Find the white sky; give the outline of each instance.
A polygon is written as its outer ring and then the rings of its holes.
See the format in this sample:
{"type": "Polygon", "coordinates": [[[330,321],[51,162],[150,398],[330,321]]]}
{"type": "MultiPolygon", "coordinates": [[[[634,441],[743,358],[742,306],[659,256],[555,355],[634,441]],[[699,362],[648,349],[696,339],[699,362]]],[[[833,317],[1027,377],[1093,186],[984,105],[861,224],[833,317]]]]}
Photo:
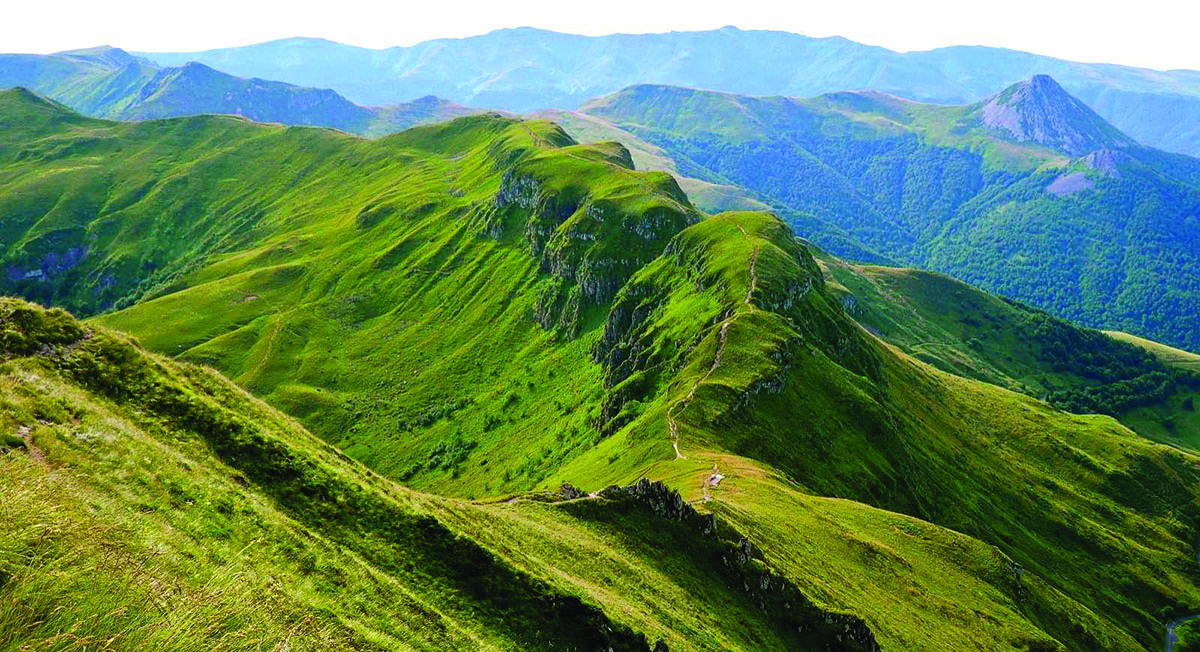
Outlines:
{"type": "Polygon", "coordinates": [[[1143,0],[1108,3],[1104,0],[957,0],[693,0],[431,0],[379,2],[359,0],[265,2],[258,0],[33,0],[11,0],[0,13],[0,52],[47,52],[105,44],[141,51],[189,51],[241,45],[292,36],[314,36],[366,47],[406,45],[433,38],[471,36],[499,28],[524,25],[590,35],[710,29],[732,24],[744,29],[775,29],[815,36],[839,35],[861,42],[904,51],[959,44],[1000,46],[1081,61],[1117,63],[1161,69],[1184,68],[1200,69],[1200,2],[1193,0],[1143,0]]]}

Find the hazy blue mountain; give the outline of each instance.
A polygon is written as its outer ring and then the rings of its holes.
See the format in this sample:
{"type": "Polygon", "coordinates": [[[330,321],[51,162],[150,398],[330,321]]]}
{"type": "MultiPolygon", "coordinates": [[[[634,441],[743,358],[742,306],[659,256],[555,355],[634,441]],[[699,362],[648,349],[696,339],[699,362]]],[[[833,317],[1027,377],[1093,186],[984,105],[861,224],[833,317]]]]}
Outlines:
{"type": "Polygon", "coordinates": [[[1116,65],[1080,63],[1006,49],[983,47],[952,47],[920,52],[900,53],[839,38],[812,38],[784,32],[740,30],[730,27],[710,31],[588,37],[527,28],[505,29],[470,38],[431,40],[413,46],[371,50],[318,39],[294,38],[241,47],[197,52],[144,54],[161,64],[176,66],[195,60],[231,73],[334,89],[357,103],[391,103],[430,93],[467,105],[522,111],[548,107],[574,108],[587,99],[639,83],[657,83],[756,95],[812,96],[833,91],[871,89],[924,102],[958,104],[980,101],[996,89],[1037,74],[1050,74],[1070,92],[1137,141],[1166,150],[1200,155],[1200,71],[1180,70],[1163,72],[1116,65]]]}
{"type": "Polygon", "coordinates": [[[0,88],[18,86],[32,89],[90,116],[121,120],[138,120],[206,114],[236,114],[255,121],[331,127],[372,136],[395,132],[421,123],[452,118],[476,111],[429,95],[414,101],[386,106],[365,107],[354,104],[333,90],[298,86],[282,82],[234,76],[194,61],[175,67],[161,67],[145,59],[108,46],[48,55],[0,55],[0,88]]]}
{"type": "Polygon", "coordinates": [[[983,287],[1091,325],[1141,333],[1195,350],[1200,348],[1194,315],[1200,314],[1200,160],[1144,147],[1111,125],[1047,77],[1038,76],[1009,87],[978,103],[960,106],[922,104],[874,92],[842,92],[804,100],[780,97],[751,97],[667,86],[639,85],[586,104],[581,111],[613,123],[689,166],[678,166],[693,177],[726,179],[784,210],[799,233],[844,256],[863,258],[854,241],[897,261],[943,271],[983,287]]]}

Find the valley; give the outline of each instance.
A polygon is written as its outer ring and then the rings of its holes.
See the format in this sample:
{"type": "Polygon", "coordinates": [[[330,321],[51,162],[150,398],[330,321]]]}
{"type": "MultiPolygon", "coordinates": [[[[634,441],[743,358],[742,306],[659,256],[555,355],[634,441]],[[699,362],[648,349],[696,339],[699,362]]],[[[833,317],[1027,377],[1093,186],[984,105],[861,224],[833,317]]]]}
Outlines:
{"type": "MultiPolygon", "coordinates": [[[[12,239],[5,264],[21,267],[76,246],[87,253],[5,290],[96,316],[82,322],[15,301],[6,308],[7,421],[31,437],[0,460],[22,498],[3,501],[11,511],[50,501],[86,528],[150,528],[170,553],[154,570],[184,588],[209,586],[208,573],[233,573],[213,636],[252,632],[268,645],[301,624],[314,647],[425,646],[515,647],[582,646],[698,648],[945,649],[1147,649],[1161,639],[1165,622],[1200,600],[1192,564],[1198,488],[1194,454],[1140,436],[1109,416],[1069,414],[1026,394],[1092,386],[1078,366],[1057,367],[1035,347],[1015,362],[971,347],[970,331],[912,289],[884,283],[893,272],[846,264],[805,244],[768,212],[700,213],[668,173],[634,171],[631,152],[617,143],[580,145],[553,123],[478,115],[370,141],[328,130],[274,126],[212,116],[129,123],[91,120],[25,91],[7,91],[0,170],[12,239]],[[252,546],[254,557],[182,563],[203,550],[241,551],[257,535],[278,543],[286,530],[307,543],[295,552],[252,546]],[[282,608],[253,612],[252,578],[237,567],[283,578],[282,608]],[[362,601],[364,581],[403,598],[362,601]],[[130,445],[148,451],[146,467],[114,452],[130,445]],[[267,407],[194,362],[212,367],[273,406],[267,407]],[[821,624],[830,621],[857,633],[836,641],[821,624]],[[930,355],[918,345],[939,336],[947,355],[930,355]],[[260,535],[241,518],[280,523],[260,535]],[[426,611],[439,613],[445,628],[423,626],[426,611]],[[76,501],[84,494],[105,508],[91,513],[76,501]]],[[[1157,370],[1162,356],[1046,317],[962,286],[972,301],[989,303],[1019,341],[1046,322],[1157,370]]],[[[37,521],[24,521],[4,543],[5,591],[32,596],[41,571],[20,561],[40,547],[37,521]]],[[[68,577],[85,572],[111,578],[108,612],[146,588],[66,554],[78,541],[54,552],[68,577]]],[[[24,625],[51,636],[72,589],[66,584],[37,602],[22,597],[24,625]]],[[[92,626],[97,637],[156,631],[116,617],[92,626]]],[[[183,590],[161,598],[178,609],[209,609],[183,590]]]]}
{"type": "Polygon", "coordinates": [[[201,52],[133,53],[109,46],[0,59],[0,650],[777,650],[1186,651],[1200,642],[1200,354],[1200,164],[1190,117],[1200,106],[1193,73],[1077,63],[993,47],[901,53],[850,41],[732,29],[587,37],[523,28],[376,50],[305,38],[201,52]],[[795,66],[767,65],[785,52],[795,66]]]}
{"type": "Polygon", "coordinates": [[[912,265],[947,273],[982,288],[1093,327],[1124,331],[1190,349],[1200,346],[1191,318],[1199,305],[1194,285],[1200,209],[1199,160],[1138,146],[1048,78],[1034,78],[1011,87],[978,104],[962,106],[924,105],[874,92],[840,93],[805,100],[781,97],[758,98],[663,86],[640,85],[584,105],[581,112],[610,122],[661,149],[672,159],[691,162],[685,173],[700,178],[718,178],[752,190],[806,237],[835,254],[866,262],[912,265]]]}

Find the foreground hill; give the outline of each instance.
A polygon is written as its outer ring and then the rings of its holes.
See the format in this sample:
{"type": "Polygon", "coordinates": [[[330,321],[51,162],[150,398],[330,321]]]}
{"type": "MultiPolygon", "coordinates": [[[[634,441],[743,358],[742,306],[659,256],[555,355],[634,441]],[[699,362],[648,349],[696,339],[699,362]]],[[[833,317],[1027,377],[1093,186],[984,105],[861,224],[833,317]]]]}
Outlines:
{"type": "MultiPolygon", "coordinates": [[[[122,124],[86,119],[28,93],[5,94],[0,165],[6,188],[8,264],[55,260],[38,275],[9,273],[7,290],[91,311],[118,305],[89,324],[133,331],[149,349],[213,366],[310,427],[326,444],[298,434],[269,447],[225,448],[226,428],[201,428],[206,447],[168,429],[162,444],[215,455],[282,506],[299,500],[317,540],[390,573],[414,539],[385,529],[395,513],[333,478],[363,478],[459,535],[477,575],[520,589],[481,601],[426,556],[411,558],[451,600],[413,588],[410,594],[488,646],[545,647],[525,624],[548,618],[558,646],[593,647],[566,638],[609,631],[614,646],[662,640],[673,649],[731,648],[1064,650],[1157,648],[1167,621],[1200,605],[1195,556],[1200,489],[1195,455],[1142,438],[1108,416],[1068,414],[1034,398],[936,369],[883,342],[857,324],[805,245],[778,219],[761,211],[702,216],[666,173],[632,171],[630,151],[611,143],[580,146],[551,123],[479,115],[370,142],[334,131],[261,125],[219,116],[122,124]],[[492,575],[493,561],[519,577],[492,575]],[[413,494],[394,483],[456,499],[413,494]],[[566,605],[562,617],[535,605],[566,605]],[[317,452],[298,456],[292,439],[317,452]]],[[[127,417],[193,430],[204,422],[172,419],[177,407],[154,385],[118,375],[119,381],[84,388],[132,406],[127,417]]],[[[341,626],[390,632],[386,599],[372,601],[369,619],[329,606],[341,626]]],[[[14,353],[40,365],[53,348],[35,338],[14,353]]],[[[100,474],[93,454],[71,464],[84,479],[100,474]]],[[[67,335],[64,371],[76,368],[77,337],[67,335]]],[[[136,505],[139,483],[116,498],[136,505]]]]}
{"type": "Polygon", "coordinates": [[[206,114],[235,114],[255,121],[330,127],[376,137],[422,123],[444,120],[477,112],[431,96],[413,101],[377,107],[357,106],[332,90],[296,86],[282,82],[236,77],[195,62],[164,68],[116,48],[106,47],[47,55],[0,55],[0,88],[19,86],[34,90],[87,115],[118,120],[138,120],[206,114]]]}
{"type": "Polygon", "coordinates": [[[591,37],[527,28],[505,29],[470,38],[432,40],[411,46],[372,50],[319,39],[293,38],[241,47],[186,53],[143,53],[147,57],[169,67],[195,60],[238,75],[275,79],[301,85],[331,88],[359,103],[392,103],[429,92],[466,105],[525,111],[547,107],[574,108],[587,99],[648,82],[754,95],[812,96],[837,91],[868,89],[937,104],[963,104],[983,100],[997,89],[1037,74],[1049,74],[1119,128],[1141,142],[1166,150],[1200,155],[1200,71],[1157,71],[1114,65],[1073,62],[1001,48],[952,47],[920,52],[900,53],[835,37],[812,38],[790,33],[725,27],[719,30],[591,37]]]}
{"type": "Polygon", "coordinates": [[[582,111],[618,125],[667,152],[757,193],[763,199],[801,213],[792,222],[830,251],[864,259],[858,246],[846,246],[846,234],[897,262],[943,271],[984,288],[1092,326],[1132,332],[1189,349],[1200,349],[1200,337],[1192,322],[1200,304],[1200,160],[1140,147],[1044,76],[1011,87],[978,104],[955,107],[923,105],[875,93],[839,93],[806,100],[779,97],[757,98],[661,86],[638,86],[590,103],[582,111]],[[822,231],[822,222],[805,216],[815,214],[840,230],[822,231]]]}
{"type": "Polygon", "coordinates": [[[0,450],[0,599],[0,646],[102,646],[113,650],[163,646],[173,649],[266,648],[314,649],[586,649],[651,650],[645,635],[630,629],[629,622],[661,635],[674,649],[779,647],[838,650],[876,650],[871,632],[856,618],[816,607],[754,554],[740,556],[728,524],[702,532],[689,523],[656,514],[648,497],[620,491],[589,506],[553,504],[545,497],[486,506],[416,494],[374,475],[211,371],[153,356],[123,335],[79,324],[64,313],[2,298],[4,364],[0,368],[0,421],[5,432],[0,450]],[[775,594],[745,597],[745,582],[773,582],[775,594]],[[645,535],[675,537],[676,547],[663,550],[645,535]]]}

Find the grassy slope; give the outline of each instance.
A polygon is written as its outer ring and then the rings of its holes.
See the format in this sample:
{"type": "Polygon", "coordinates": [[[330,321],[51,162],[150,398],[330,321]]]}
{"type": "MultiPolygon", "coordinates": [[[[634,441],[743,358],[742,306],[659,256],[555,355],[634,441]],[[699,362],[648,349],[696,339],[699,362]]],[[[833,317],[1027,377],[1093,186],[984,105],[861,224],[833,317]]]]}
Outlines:
{"type": "MultiPolygon", "coordinates": [[[[706,505],[752,539],[775,568],[821,605],[862,616],[887,647],[1007,649],[1057,639],[1069,649],[1134,649],[1158,641],[1160,621],[1200,601],[1191,566],[1196,487],[1193,457],[1148,443],[1107,418],[1068,416],[1032,399],[936,371],[887,347],[848,319],[811,256],[777,219],[761,213],[724,214],[687,227],[698,218],[668,175],[628,171],[628,152],[613,145],[578,147],[551,125],[475,117],[370,143],[326,131],[265,127],[216,118],[127,126],[85,120],[27,101],[20,125],[46,130],[29,144],[9,145],[6,172],[42,189],[38,176],[83,175],[101,166],[106,146],[161,159],[182,146],[169,127],[187,123],[189,136],[231,134],[220,151],[186,169],[198,173],[196,191],[224,183],[223,202],[204,209],[205,194],[193,194],[197,215],[255,213],[254,227],[173,258],[130,237],[105,243],[75,268],[84,281],[104,278],[106,246],[160,261],[172,273],[138,291],[134,278],[122,280],[137,304],[97,320],[137,332],[151,348],[211,362],[384,475],[445,493],[478,497],[572,481],[590,489],[647,476],[666,480],[706,505]],[[285,175],[255,157],[284,152],[285,175]],[[700,490],[715,465],[728,477],[718,487],[700,490]],[[85,135],[92,150],[53,149],[85,135]],[[58,157],[21,158],[28,149],[58,157]],[[932,568],[948,574],[943,581],[925,576],[932,568]],[[975,537],[955,538],[938,525],[975,537]],[[902,615],[883,611],[891,600],[902,615]]],[[[675,627],[650,618],[635,581],[613,589],[603,563],[561,573],[542,561],[573,557],[561,547],[576,538],[604,551],[619,541],[644,551],[656,550],[643,529],[614,535],[603,520],[580,531],[503,542],[489,538],[493,528],[542,533],[562,526],[557,513],[522,501],[451,517],[513,562],[567,592],[620,595],[619,618],[650,634],[675,627]]],[[[156,177],[143,177],[145,224],[168,229],[185,213],[163,198],[156,177]]],[[[661,596],[694,592],[704,580],[638,561],[631,577],[663,572],[680,583],[661,596]]],[[[130,164],[93,183],[108,188],[146,171],[130,164]]],[[[75,282],[61,296],[87,302],[100,283],[75,282]]],[[[703,631],[704,620],[683,603],[678,621],[703,631]]],[[[201,231],[229,220],[187,222],[201,231]]],[[[153,174],[174,170],[169,156],[153,174]]]]}
{"type": "Polygon", "coordinates": [[[413,493],[368,471],[211,371],[151,355],[120,334],[83,327],[63,313],[4,298],[0,303],[5,361],[0,369],[0,419],[6,438],[0,461],[5,528],[0,541],[0,649],[31,643],[50,649],[163,645],[176,649],[238,649],[285,646],[301,649],[648,649],[644,631],[678,649],[797,647],[843,650],[870,649],[839,642],[841,615],[794,602],[800,620],[789,619],[744,595],[744,579],[768,568],[756,561],[731,571],[712,556],[733,549],[728,527],[707,536],[625,500],[589,500],[587,506],[531,500],[476,504],[413,493]],[[827,628],[826,613],[840,623],[836,633],[827,628]],[[664,550],[661,536],[675,541],[664,550]]]}
{"type": "MultiPolygon", "coordinates": [[[[701,555],[711,554],[701,535],[649,514],[614,506],[520,500],[479,505],[412,494],[350,464],[289,421],[206,370],[151,357],[118,336],[99,330],[78,341],[76,327],[50,312],[50,326],[28,317],[28,307],[9,301],[4,304],[8,360],[0,378],[4,400],[0,413],[7,433],[29,426],[32,444],[45,459],[16,450],[0,457],[6,522],[14,524],[0,540],[1,595],[14,606],[0,621],[0,637],[21,631],[21,641],[181,645],[202,648],[290,645],[299,649],[511,647],[513,633],[478,615],[499,608],[437,587],[448,583],[442,562],[420,563],[421,550],[405,550],[399,567],[377,546],[403,536],[393,526],[402,514],[428,514],[484,544],[501,558],[568,594],[602,606],[611,617],[678,649],[791,647],[788,635],[701,555]],[[245,440],[235,455],[202,426],[208,409],[228,420],[234,411],[267,438],[245,440]],[[348,533],[309,494],[330,492],[356,526],[348,533]],[[388,527],[354,509],[360,494],[378,495],[388,527]],[[185,398],[188,416],[174,414],[175,397],[185,398]],[[12,335],[68,330],[68,337],[12,335]]],[[[720,461],[731,477],[712,506],[724,521],[745,529],[773,565],[823,606],[864,613],[888,649],[952,649],[966,641],[980,649],[1008,649],[1009,643],[1043,640],[1022,611],[1060,610],[1064,601],[1030,577],[1026,589],[1006,578],[1012,562],[987,545],[919,521],[846,501],[808,497],[751,461],[724,456],[720,461]],[[793,514],[782,521],[768,512],[793,514]]],[[[515,607],[504,612],[507,623],[532,615],[515,607]]],[[[1132,644],[1110,629],[1111,648],[1132,644]]],[[[1064,616],[1088,622],[1092,617],[1068,609],[1064,616]]],[[[423,524],[424,538],[438,531],[423,524]]]]}
{"type": "MultiPolygon", "coordinates": [[[[1085,348],[1092,353],[1126,360],[1125,370],[1131,372],[1137,364],[1152,372],[1174,367],[1193,373],[1200,369],[1193,354],[1124,334],[1111,334],[1155,353],[1162,363],[1138,354],[1128,346],[979,290],[940,274],[910,269],[852,265],[822,253],[820,262],[833,290],[851,315],[869,330],[910,355],[956,375],[982,380],[1042,399],[1057,391],[1103,386],[1107,381],[1097,377],[1095,368],[1070,364],[1085,348]],[[1063,341],[1088,343],[1064,358],[1063,341]],[[1046,336],[1050,333],[1066,333],[1068,338],[1046,336]]],[[[1142,435],[1196,449],[1200,444],[1200,423],[1185,405],[1190,397],[1193,402],[1200,389],[1180,382],[1165,397],[1156,397],[1147,405],[1116,409],[1117,418],[1142,435]]]]}
{"type": "Polygon", "coordinates": [[[563,110],[547,110],[534,113],[536,117],[553,121],[558,124],[579,143],[618,142],[625,146],[631,153],[636,169],[664,171],[674,175],[693,203],[702,210],[715,213],[730,210],[764,210],[769,207],[744,189],[725,182],[718,183],[686,175],[688,171],[701,171],[699,167],[692,163],[686,164],[683,170],[665,151],[602,119],[579,112],[563,110]]]}
{"type": "MultiPolygon", "coordinates": [[[[629,455],[605,458],[606,453],[652,447],[670,460],[668,413],[675,418],[683,460],[665,461],[631,472],[665,476],[695,487],[721,459],[711,451],[723,450],[766,461],[811,493],[840,496],[919,516],[998,545],[1019,564],[1080,603],[1070,609],[1107,614],[1149,645],[1159,637],[1155,619],[1195,599],[1191,558],[1196,482],[1192,457],[1152,445],[1105,417],[1071,417],[1018,394],[945,374],[881,346],[865,333],[846,330],[828,296],[816,286],[819,273],[770,218],[725,214],[682,233],[670,253],[635,277],[612,312],[652,315],[618,340],[642,361],[632,374],[616,373],[613,394],[626,394],[625,409],[639,410],[633,424],[562,472],[561,477],[599,482],[629,455]],[[1154,507],[1140,503],[1137,493],[1151,486],[1175,486],[1176,497],[1154,507]],[[759,281],[750,304],[743,303],[749,280],[747,260],[757,259],[759,281]],[[676,478],[680,466],[691,468],[691,474],[676,478]],[[742,226],[750,236],[740,240],[736,226],[742,226]]],[[[773,489],[739,497],[761,516],[771,514],[773,489]]],[[[1029,616],[1066,642],[1072,635],[1053,625],[1057,617],[1029,616]]],[[[1114,639],[1102,644],[1083,637],[1066,644],[1071,648],[1120,647],[1114,639]]],[[[739,472],[720,466],[736,483],[739,472]]]]}
{"type": "MultiPolygon", "coordinates": [[[[384,473],[399,477],[419,462],[429,466],[410,478],[416,486],[455,485],[460,493],[485,493],[503,487],[533,486],[552,467],[597,439],[588,410],[569,411],[602,391],[596,367],[566,363],[587,356],[587,338],[570,339],[570,331],[597,328],[602,318],[595,305],[619,286],[623,276],[658,253],[668,236],[698,216],[670,177],[662,172],[636,173],[608,160],[620,152],[598,147],[554,147],[570,140],[550,123],[522,123],[496,118],[475,118],[368,142],[327,131],[266,127],[223,118],[126,125],[82,121],[81,131],[97,147],[121,147],[128,163],[114,180],[103,166],[78,167],[74,158],[47,164],[35,175],[24,162],[9,166],[10,173],[46,195],[108,184],[145,193],[142,200],[79,216],[78,239],[91,239],[94,255],[51,282],[30,281],[18,290],[66,305],[100,307],[108,297],[156,297],[100,321],[142,335],[150,347],[216,365],[244,386],[302,419],[317,432],[384,473]],[[462,447],[474,445],[463,483],[429,461],[437,446],[462,447]],[[178,250],[158,246],[169,233],[178,250]],[[509,205],[499,209],[495,200],[503,189],[509,205]]],[[[13,193],[8,200],[29,207],[28,195],[13,193]]],[[[53,220],[54,214],[35,220],[33,234],[53,220]]]]}
{"type": "MultiPolygon", "coordinates": [[[[1200,398],[1200,392],[1191,391],[1177,394],[1166,405],[1149,405],[1132,410],[1121,418],[1138,431],[1163,441],[1176,442],[1194,449],[1200,447],[1200,413],[1196,408],[1196,403],[1200,398]]],[[[1200,373],[1200,355],[1120,332],[1108,332],[1110,336],[1142,347],[1159,358],[1165,365],[1194,373],[1200,373]]]]}
{"type": "Polygon", "coordinates": [[[999,131],[982,127],[979,105],[956,107],[922,105],[872,93],[837,93],[808,100],[774,97],[752,97],[661,86],[636,86],[585,105],[581,111],[616,124],[680,159],[753,191],[764,201],[819,216],[845,231],[837,234],[815,220],[793,220],[802,233],[836,254],[866,259],[845,235],[901,263],[942,271],[984,288],[1094,327],[1117,328],[1190,349],[1200,345],[1190,319],[1197,309],[1196,207],[1200,205],[1199,162],[1131,145],[1074,158],[1032,142],[1014,142],[999,131]]]}
{"type": "Polygon", "coordinates": [[[67,316],[6,299],[2,307],[4,329],[3,415],[6,431],[29,434],[28,454],[12,452],[3,457],[6,523],[1,559],[6,607],[1,638],[62,644],[120,640],[120,647],[172,644],[198,648],[274,646],[294,636],[308,647],[407,647],[593,645],[606,638],[625,648],[638,642],[627,630],[604,635],[602,627],[612,625],[595,609],[567,599],[445,528],[421,504],[427,500],[379,479],[208,370],[175,364],[150,355],[122,336],[81,327],[67,316]]]}

